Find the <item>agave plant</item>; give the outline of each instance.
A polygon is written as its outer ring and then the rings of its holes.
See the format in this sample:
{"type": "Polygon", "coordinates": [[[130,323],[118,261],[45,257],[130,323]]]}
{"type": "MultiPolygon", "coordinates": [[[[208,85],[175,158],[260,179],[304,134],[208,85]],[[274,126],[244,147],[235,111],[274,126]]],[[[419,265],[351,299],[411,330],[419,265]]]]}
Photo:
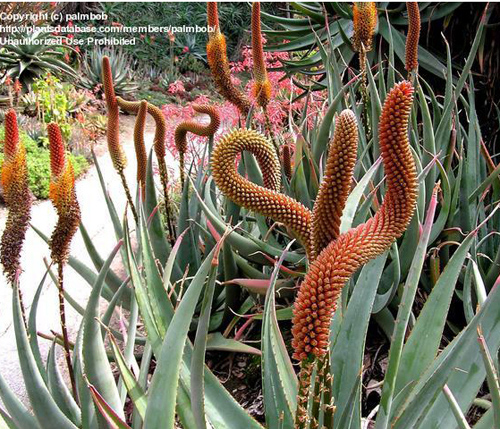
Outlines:
{"type": "Polygon", "coordinates": [[[109,58],[113,72],[113,80],[116,93],[120,95],[127,95],[138,89],[138,85],[132,81],[130,69],[130,58],[124,52],[108,49],[100,49],[94,49],[86,54],[83,60],[83,72],[78,84],[84,88],[92,90],[101,85],[102,81],[102,63],[105,56],[109,58]]]}
{"type": "MultiPolygon", "coordinates": [[[[203,159],[186,174],[173,245],[157,204],[163,197],[155,183],[152,155],[148,157],[145,174],[137,174],[136,219],[120,218],[99,170],[103,192],[118,243],[108,258],[101,256],[81,223],[80,230],[94,267],[88,267],[71,255],[67,262],[92,288],[89,301],[83,308],[66,293],[66,299],[83,317],[71,354],[77,394],[72,394],[64,382],[54,356],[64,337],[57,335],[45,366],[39,353],[36,322],[37,306],[42,281],[24,326],[18,293],[13,293],[14,324],[23,373],[33,415],[18,401],[0,376],[1,417],[10,427],[115,428],[268,428],[316,427],[339,428],[408,428],[453,427],[482,429],[500,426],[500,394],[497,358],[500,342],[499,238],[495,231],[499,221],[500,169],[481,142],[481,128],[474,108],[474,81],[469,73],[484,30],[482,22],[460,78],[453,82],[450,51],[446,66],[448,77],[443,100],[416,74],[409,75],[413,83],[401,83],[390,46],[388,65],[381,61],[375,75],[366,67],[366,87],[370,103],[364,103],[359,92],[363,79],[338,75],[339,66],[325,45],[319,44],[321,54],[328,60],[328,109],[319,124],[295,123],[296,138],[289,180],[268,136],[252,128],[251,111],[246,129],[226,131],[218,142],[209,137],[203,159]],[[205,363],[206,352],[213,349],[255,354],[260,360],[266,421],[256,421],[231,395],[205,363]],[[378,380],[382,385],[379,403],[368,410],[362,405],[366,396],[364,360],[370,322],[387,336],[383,348],[388,366],[378,380]],[[338,298],[327,310],[328,318],[314,338],[302,311],[320,300],[320,286],[330,254],[341,254],[340,264],[332,267],[338,298]],[[243,331],[250,323],[260,326],[260,350],[231,335],[236,325],[243,331]],[[126,336],[110,322],[117,305],[127,309],[126,336]],[[402,217],[383,245],[369,225],[391,225],[402,217]],[[475,402],[486,409],[474,424],[465,417],[475,402]],[[110,268],[115,257],[123,260],[124,277],[110,268]],[[318,350],[303,348],[315,338],[321,340],[318,350]],[[290,287],[301,284],[294,306],[290,287]],[[302,360],[302,372],[292,364],[295,358],[302,360]],[[294,330],[293,359],[288,346],[294,330]],[[305,294],[314,288],[318,293],[313,300],[305,294]],[[305,219],[317,221],[312,233],[305,219]],[[388,209],[394,216],[379,222],[388,209]],[[486,381],[491,396],[480,390],[486,381]],[[368,232],[360,245],[355,238],[368,232]],[[233,161],[242,150],[238,166],[233,161]],[[298,333],[310,335],[308,343],[298,333]],[[408,100],[414,86],[413,104],[408,100]],[[402,189],[394,193],[394,182],[402,189]]],[[[138,114],[137,134],[149,109],[146,101],[127,106],[138,114]]],[[[141,167],[147,151],[140,150],[141,167]]]]}
{"type": "Polygon", "coordinates": [[[0,49],[0,68],[5,69],[6,73],[4,77],[18,78],[26,89],[34,79],[39,77],[49,71],[55,74],[66,75],[73,78],[77,76],[72,67],[63,61],[65,50],[70,49],[65,45],[54,42],[55,36],[40,30],[29,34],[11,35],[10,37],[17,39],[15,44],[7,44],[0,49]]]}

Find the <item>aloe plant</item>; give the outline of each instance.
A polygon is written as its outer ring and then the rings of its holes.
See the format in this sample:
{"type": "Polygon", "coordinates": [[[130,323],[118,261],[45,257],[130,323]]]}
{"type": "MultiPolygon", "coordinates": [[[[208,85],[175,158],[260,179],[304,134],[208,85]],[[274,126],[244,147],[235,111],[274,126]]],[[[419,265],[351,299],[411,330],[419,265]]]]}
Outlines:
{"type": "MultiPolygon", "coordinates": [[[[310,231],[293,222],[290,229],[270,221],[258,212],[268,205],[264,215],[275,217],[280,205],[270,207],[271,198],[258,202],[235,198],[257,188],[248,182],[227,192],[221,167],[233,167],[234,158],[224,158],[221,153],[242,150],[233,146],[235,135],[256,149],[257,159],[244,152],[234,174],[269,188],[266,194],[297,205],[307,215],[318,201],[330,204],[321,184],[329,182],[329,141],[342,131],[342,118],[351,117],[359,127],[357,154],[351,155],[353,186],[347,197],[333,236],[340,238],[373,217],[390,185],[382,170],[379,145],[385,137],[376,131],[388,125],[382,104],[400,79],[391,43],[385,64],[380,53],[378,70],[366,69],[366,83],[340,74],[333,46],[317,42],[326,67],[328,109],[315,127],[302,120],[291,125],[297,131],[290,176],[280,166],[272,143],[254,128],[250,111],[246,130],[227,132],[216,145],[210,136],[201,163],[185,167],[188,171],[182,192],[173,245],[159,202],[165,198],[154,174],[152,153],[148,158],[145,175],[137,175],[136,217],[120,216],[95,160],[117,245],[108,257],[101,256],[81,223],[80,231],[94,266],[88,267],[73,256],[67,262],[92,287],[89,301],[83,307],[66,292],[66,299],[82,316],[81,326],[71,351],[77,394],[73,395],[65,383],[53,356],[64,338],[56,334],[46,366],[39,351],[36,322],[38,296],[50,270],[42,281],[24,325],[16,281],[13,296],[14,323],[23,375],[31,404],[32,414],[13,394],[0,376],[1,417],[10,427],[149,428],[220,428],[297,427],[362,428],[374,423],[376,428],[472,427],[479,429],[500,426],[497,352],[500,347],[500,297],[499,236],[495,233],[499,220],[500,170],[482,143],[480,122],[475,111],[474,82],[470,71],[485,28],[483,20],[460,77],[454,82],[449,48],[443,99],[416,73],[409,74],[416,92],[409,116],[409,150],[415,162],[417,194],[415,213],[399,239],[354,274],[343,288],[327,334],[326,357],[314,360],[307,385],[296,373],[289,348],[290,324],[294,314],[292,285],[298,286],[320,257],[314,246],[308,246],[310,231]],[[205,363],[206,351],[215,348],[260,355],[265,422],[258,422],[235,400],[205,363]],[[369,412],[362,407],[365,393],[362,374],[370,324],[385,334],[384,347],[388,354],[379,403],[369,412]],[[252,347],[231,336],[232,328],[250,323],[260,325],[260,348],[252,347]],[[126,335],[109,322],[118,305],[127,309],[126,335]],[[488,409],[476,423],[465,418],[472,405],[479,402],[488,409]],[[120,258],[126,273],[122,277],[110,267],[113,260],[120,258]],[[492,398],[477,395],[486,380],[492,398]],[[298,404],[306,416],[296,421],[298,404]],[[150,375],[150,364],[154,358],[157,367],[150,375]]],[[[328,250],[329,230],[317,234],[328,250]]],[[[147,109],[146,103],[139,104],[139,126],[147,109]]]]}

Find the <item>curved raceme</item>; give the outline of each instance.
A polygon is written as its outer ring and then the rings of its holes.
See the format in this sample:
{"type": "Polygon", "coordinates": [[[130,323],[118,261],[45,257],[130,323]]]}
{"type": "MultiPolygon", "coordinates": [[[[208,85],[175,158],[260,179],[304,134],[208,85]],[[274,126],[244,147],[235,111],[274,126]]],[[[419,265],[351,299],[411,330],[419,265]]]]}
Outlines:
{"type": "Polygon", "coordinates": [[[294,199],[279,192],[281,184],[280,167],[278,156],[272,143],[258,132],[246,129],[238,129],[230,132],[222,137],[218,143],[213,153],[211,162],[213,175],[215,182],[223,194],[237,204],[251,210],[271,218],[275,221],[285,224],[304,246],[308,254],[310,250],[311,211],[294,199]],[[242,151],[248,151],[255,156],[263,174],[264,187],[255,184],[238,174],[236,170],[236,158],[242,151]]]}
{"type": "Polygon", "coordinates": [[[176,147],[179,153],[180,165],[180,172],[181,184],[184,185],[184,160],[187,149],[187,133],[189,132],[201,136],[209,137],[214,136],[220,126],[221,121],[218,111],[214,106],[206,105],[193,105],[192,107],[196,112],[209,115],[211,121],[207,124],[203,124],[193,121],[183,121],[175,128],[174,139],[176,147]]]}
{"type": "Polygon", "coordinates": [[[51,167],[51,178],[49,190],[49,195],[58,214],[58,220],[50,240],[51,256],[54,262],[63,265],[66,261],[69,254],[69,249],[71,241],[79,226],[80,220],[80,210],[75,191],[75,181],[73,167],[70,160],[66,159],[65,148],[60,129],[56,123],[50,123],[47,128],[49,143],[51,167]]]}
{"type": "Polygon", "coordinates": [[[29,225],[32,198],[28,185],[28,175],[26,159],[26,151],[19,137],[16,113],[12,108],[5,115],[5,127],[4,160],[1,173],[1,181],[4,199],[9,210],[7,219],[0,246],[0,256],[4,272],[10,282],[14,282],[17,274],[20,269],[20,255],[26,232],[29,225]]]}
{"type": "Polygon", "coordinates": [[[383,203],[373,218],[340,236],[325,248],[311,265],[309,271],[301,285],[294,307],[293,336],[294,358],[304,360],[311,354],[318,356],[324,355],[327,351],[329,330],[332,315],[336,308],[336,302],[343,286],[360,266],[384,252],[405,230],[413,215],[417,196],[417,181],[415,164],[411,152],[408,139],[408,123],[413,97],[413,87],[409,82],[403,81],[395,86],[387,96],[380,119],[379,132],[380,145],[386,176],[387,191],[383,203]]]}
{"type": "Polygon", "coordinates": [[[146,180],[147,162],[147,155],[145,145],[144,135],[147,113],[147,108],[148,104],[147,101],[142,101],[139,108],[134,129],[134,144],[137,162],[137,183],[141,186],[142,196],[144,196],[146,180]]]}
{"type": "Polygon", "coordinates": [[[358,138],[358,129],[356,117],[352,111],[346,109],[338,116],[335,125],[334,137],[329,150],[323,179],[314,205],[313,214],[313,259],[333,240],[337,238],[339,234],[342,213],[350,190],[353,172],[356,161],[358,138]]]}
{"type": "Polygon", "coordinates": [[[107,135],[108,149],[115,169],[119,172],[123,171],[127,164],[127,160],[119,139],[119,108],[115,94],[111,68],[109,58],[105,55],[102,62],[102,79],[108,114],[107,135]]]}

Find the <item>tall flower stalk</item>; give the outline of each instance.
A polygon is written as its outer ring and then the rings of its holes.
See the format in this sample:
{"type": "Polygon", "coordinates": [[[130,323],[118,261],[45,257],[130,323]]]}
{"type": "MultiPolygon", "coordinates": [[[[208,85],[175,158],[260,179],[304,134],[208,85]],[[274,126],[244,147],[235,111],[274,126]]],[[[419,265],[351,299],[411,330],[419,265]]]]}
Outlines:
{"type": "MultiPolygon", "coordinates": [[[[29,225],[32,197],[28,185],[28,176],[25,147],[19,138],[16,112],[11,108],[5,115],[5,127],[4,160],[1,173],[1,182],[5,201],[8,208],[8,215],[0,246],[0,257],[4,273],[10,283],[14,284],[21,269],[20,256],[27,229],[29,225]]],[[[24,309],[20,288],[18,288],[24,320],[24,309]]]]}
{"type": "Polygon", "coordinates": [[[145,145],[144,135],[147,113],[147,101],[142,101],[139,108],[134,129],[134,142],[137,164],[137,182],[141,189],[141,196],[144,197],[146,180],[147,160],[147,155],[145,145]]]}
{"type": "Polygon", "coordinates": [[[66,360],[74,396],[76,399],[77,393],[73,369],[71,361],[69,338],[66,323],[64,288],[64,267],[69,256],[71,241],[79,226],[81,216],[75,190],[75,181],[72,163],[66,156],[66,151],[59,126],[55,123],[49,123],[47,129],[49,140],[51,176],[49,191],[49,196],[57,212],[58,219],[49,243],[52,261],[57,264],[58,270],[59,305],[61,325],[66,360]]]}

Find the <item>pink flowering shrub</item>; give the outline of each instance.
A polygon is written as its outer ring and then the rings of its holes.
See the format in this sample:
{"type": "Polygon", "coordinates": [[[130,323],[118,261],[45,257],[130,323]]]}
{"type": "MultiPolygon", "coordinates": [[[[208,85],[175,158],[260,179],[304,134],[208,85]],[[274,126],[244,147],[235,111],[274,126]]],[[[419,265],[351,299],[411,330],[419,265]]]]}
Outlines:
{"type": "Polygon", "coordinates": [[[175,95],[182,94],[186,91],[183,82],[180,80],[176,80],[169,85],[168,90],[169,93],[175,95]]]}

